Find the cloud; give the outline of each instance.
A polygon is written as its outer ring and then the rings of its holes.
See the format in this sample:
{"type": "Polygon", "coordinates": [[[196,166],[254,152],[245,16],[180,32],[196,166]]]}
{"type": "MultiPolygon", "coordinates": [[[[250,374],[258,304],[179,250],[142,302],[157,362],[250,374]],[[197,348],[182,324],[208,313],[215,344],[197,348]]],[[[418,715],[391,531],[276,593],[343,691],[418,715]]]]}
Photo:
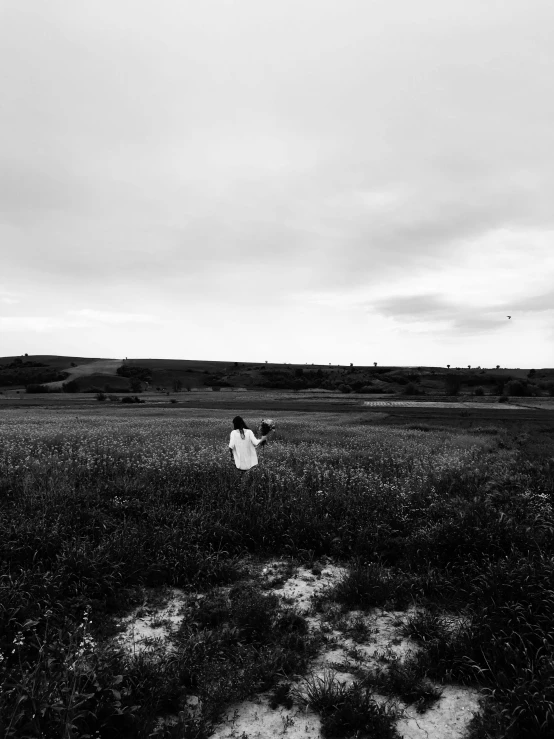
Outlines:
{"type": "Polygon", "coordinates": [[[514,313],[514,317],[518,313],[538,313],[554,311],[554,289],[537,295],[533,295],[520,299],[515,300],[508,308],[514,313]]]}
{"type": "Polygon", "coordinates": [[[0,317],[0,329],[7,331],[20,331],[45,332],[66,329],[95,328],[102,326],[128,324],[135,324],[139,325],[156,323],[158,319],[151,315],[102,311],[92,309],[70,310],[63,316],[20,316],[0,317]]]}
{"type": "Polygon", "coordinates": [[[23,297],[23,293],[22,293],[6,289],[0,286],[0,303],[7,305],[14,305],[20,303],[23,297]]]}
{"type": "Polygon", "coordinates": [[[87,327],[88,324],[78,321],[73,321],[59,318],[43,316],[12,316],[8,317],[0,316],[0,329],[4,331],[21,332],[25,331],[36,332],[45,332],[69,328],[80,328],[87,327]]]}
{"type": "Polygon", "coordinates": [[[456,335],[467,335],[501,331],[509,328],[507,318],[505,314],[506,306],[494,307],[487,305],[463,304],[449,299],[438,293],[402,296],[395,296],[375,301],[368,305],[368,309],[393,320],[400,325],[415,328],[418,332],[433,333],[438,330],[456,335]]]}
{"type": "Polygon", "coordinates": [[[133,323],[155,323],[159,320],[153,316],[145,314],[110,311],[106,311],[91,309],[69,310],[69,314],[81,319],[99,323],[114,323],[118,324],[133,323]]]}
{"type": "Polygon", "coordinates": [[[436,317],[451,316],[457,309],[455,304],[447,300],[439,294],[425,294],[423,295],[394,296],[384,299],[378,300],[371,304],[371,308],[375,310],[382,315],[408,321],[425,319],[428,320],[436,317]]]}

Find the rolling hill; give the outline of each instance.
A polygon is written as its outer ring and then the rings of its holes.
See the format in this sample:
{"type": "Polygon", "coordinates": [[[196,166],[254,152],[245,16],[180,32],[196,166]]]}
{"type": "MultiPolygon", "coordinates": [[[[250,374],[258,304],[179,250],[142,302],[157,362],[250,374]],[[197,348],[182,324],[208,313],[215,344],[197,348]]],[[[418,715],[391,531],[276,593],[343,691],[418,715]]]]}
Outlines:
{"type": "Polygon", "coordinates": [[[504,369],[420,367],[396,367],[259,363],[153,358],[119,359],[68,357],[49,355],[0,357],[0,389],[28,390],[40,385],[42,391],[57,392],[176,392],[235,389],[249,390],[264,389],[291,391],[360,393],[372,395],[454,395],[458,394],[499,395],[506,393],[514,395],[554,395],[554,369],[504,369]]]}

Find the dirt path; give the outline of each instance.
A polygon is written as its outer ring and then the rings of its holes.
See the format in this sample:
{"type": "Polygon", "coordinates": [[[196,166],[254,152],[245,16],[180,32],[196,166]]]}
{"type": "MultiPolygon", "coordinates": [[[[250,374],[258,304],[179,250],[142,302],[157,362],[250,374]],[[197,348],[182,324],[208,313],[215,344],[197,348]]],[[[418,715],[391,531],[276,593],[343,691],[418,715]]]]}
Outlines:
{"type": "Polygon", "coordinates": [[[123,361],[115,359],[100,359],[73,367],[66,370],[69,376],[63,381],[56,381],[44,384],[53,391],[60,390],[65,383],[75,379],[96,374],[111,375],[116,375],[118,368],[122,366],[123,361]]]}

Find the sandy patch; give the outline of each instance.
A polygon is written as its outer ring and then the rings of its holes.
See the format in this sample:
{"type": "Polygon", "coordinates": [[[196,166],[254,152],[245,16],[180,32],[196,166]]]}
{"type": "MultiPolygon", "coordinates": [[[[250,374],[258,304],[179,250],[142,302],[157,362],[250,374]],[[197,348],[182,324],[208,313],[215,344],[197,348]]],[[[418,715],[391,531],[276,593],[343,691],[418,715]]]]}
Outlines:
{"type": "Polygon", "coordinates": [[[469,722],[479,710],[479,693],[474,690],[452,686],[442,686],[442,696],[435,706],[423,714],[418,714],[414,708],[407,706],[403,709],[405,716],[398,721],[396,727],[403,739],[462,739],[469,722]]]}
{"type": "MultiPolygon", "coordinates": [[[[302,567],[297,568],[293,575],[286,580],[282,585],[276,585],[271,589],[280,596],[284,602],[293,605],[298,612],[304,615],[312,609],[312,598],[325,591],[331,589],[338,580],[346,574],[346,569],[333,565],[328,565],[321,569],[321,574],[315,574],[312,570],[302,567]]],[[[272,579],[279,578],[280,574],[287,565],[281,562],[274,562],[267,565],[262,572],[263,577],[271,583],[272,579]]]]}
{"type": "Polygon", "coordinates": [[[274,710],[270,709],[268,694],[262,694],[254,700],[245,702],[232,709],[211,736],[211,739],[243,739],[244,735],[249,739],[265,739],[276,736],[285,736],[291,739],[299,739],[304,736],[313,739],[320,739],[321,735],[319,716],[310,709],[295,707],[289,710],[281,707],[274,710]]]}
{"type": "Polygon", "coordinates": [[[168,650],[172,649],[170,635],[177,630],[183,618],[183,612],[186,605],[186,597],[184,592],[177,588],[172,588],[159,604],[155,605],[144,603],[135,609],[121,621],[122,630],[115,640],[118,646],[122,647],[129,655],[135,655],[156,647],[168,650]]]}
{"type": "MultiPolygon", "coordinates": [[[[319,613],[314,608],[314,599],[331,589],[347,572],[344,568],[328,563],[313,570],[304,567],[292,568],[289,562],[275,561],[266,564],[261,573],[265,589],[279,595],[283,605],[293,607],[305,616],[311,630],[319,630],[325,637],[325,646],[313,662],[307,676],[291,681],[293,691],[302,696],[306,679],[316,680],[332,677],[349,687],[362,670],[377,666],[385,669],[393,660],[402,661],[419,649],[416,643],[402,635],[402,626],[413,611],[386,611],[378,608],[370,612],[346,611],[332,601],[319,613]]],[[[264,739],[275,736],[285,736],[291,739],[322,739],[320,718],[314,711],[297,701],[290,709],[280,706],[271,708],[271,691],[230,707],[212,734],[210,739],[264,739]]],[[[423,714],[399,700],[394,701],[402,713],[396,725],[402,739],[461,739],[473,715],[479,711],[479,695],[477,691],[454,685],[440,686],[443,696],[423,714]]],[[[121,622],[123,629],[115,640],[131,656],[161,650],[171,650],[171,634],[178,629],[186,611],[191,595],[173,587],[154,603],[146,601],[121,622]]],[[[195,716],[202,709],[198,696],[188,696],[184,715],[195,716]]],[[[178,722],[178,716],[167,716],[159,720],[160,725],[172,725],[178,722]]],[[[375,694],[374,699],[379,703],[391,702],[389,698],[375,694]]]]}
{"type": "MultiPolygon", "coordinates": [[[[332,587],[347,571],[343,568],[328,564],[316,573],[301,566],[282,583],[287,564],[282,562],[268,563],[261,573],[267,584],[275,583],[270,590],[280,595],[284,604],[291,605],[306,616],[311,629],[321,629],[327,636],[327,645],[312,664],[311,675],[316,679],[334,674],[338,680],[348,686],[356,679],[356,671],[376,665],[384,666],[393,659],[402,660],[419,647],[401,634],[402,626],[410,612],[376,610],[368,614],[357,611],[335,614],[341,621],[341,628],[332,628],[326,622],[330,614],[313,614],[312,598],[332,587]],[[360,631],[360,627],[367,637],[363,640],[349,636],[349,630],[360,631]]],[[[322,739],[319,717],[311,709],[300,707],[271,709],[270,694],[264,693],[253,699],[231,707],[212,735],[212,739],[260,739],[280,735],[295,739],[307,738],[322,739]]],[[[402,716],[397,723],[397,730],[404,739],[461,739],[471,718],[479,711],[479,695],[477,691],[458,686],[441,686],[443,696],[423,715],[401,701],[395,701],[401,710],[402,716]]],[[[302,678],[296,681],[296,688],[302,693],[302,678]]],[[[391,699],[376,695],[375,700],[380,703],[391,699]]]]}

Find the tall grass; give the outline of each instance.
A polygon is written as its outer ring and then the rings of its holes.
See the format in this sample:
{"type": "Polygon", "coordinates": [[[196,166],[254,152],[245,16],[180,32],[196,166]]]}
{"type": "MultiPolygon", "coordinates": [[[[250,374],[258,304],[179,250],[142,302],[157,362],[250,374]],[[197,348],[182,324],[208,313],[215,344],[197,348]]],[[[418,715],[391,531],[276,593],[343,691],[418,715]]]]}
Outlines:
{"type": "MultiPolygon", "coordinates": [[[[472,644],[483,636],[486,619],[503,633],[519,634],[528,651],[511,670],[495,653],[508,643],[517,651],[517,637],[489,639],[492,652],[483,655],[492,667],[504,664],[508,689],[493,694],[522,726],[524,700],[530,707],[526,712],[550,721],[547,693],[534,693],[525,671],[535,670],[533,680],[547,677],[552,636],[546,628],[550,605],[542,606],[552,554],[553,467],[541,457],[527,460],[500,435],[339,424],[335,417],[290,419],[279,424],[278,437],[261,454],[260,467],[242,478],[228,459],[229,420],[218,415],[165,416],[140,408],[131,416],[109,412],[75,418],[58,411],[6,412],[0,434],[0,682],[5,696],[0,711],[0,729],[8,733],[62,730],[71,737],[91,726],[102,735],[146,736],[160,703],[150,704],[139,680],[118,654],[104,654],[98,645],[74,691],[64,692],[64,709],[43,698],[53,686],[70,684],[53,665],[66,663],[75,646],[67,636],[76,633],[85,611],[91,615],[95,639],[101,639],[109,623],[108,615],[130,605],[138,586],[168,584],[201,591],[242,578],[244,555],[277,553],[300,557],[326,554],[356,561],[338,596],[351,605],[402,604],[425,597],[457,599],[456,608],[471,607],[474,636],[452,646],[447,656],[433,655],[434,669],[491,686],[491,673],[472,644]],[[486,616],[479,621],[482,593],[504,593],[513,567],[522,573],[506,610],[500,597],[488,599],[486,616]],[[53,663],[45,661],[46,643],[57,650],[53,663]],[[508,612],[527,613],[530,605],[534,615],[513,619],[508,612]],[[540,647],[543,661],[532,661],[531,654],[540,647]],[[24,674],[38,676],[25,683],[24,674]]],[[[256,644],[240,614],[249,612],[244,605],[224,611],[240,632],[242,648],[251,655],[264,653],[262,672],[292,669],[303,640],[293,633],[271,645],[256,644]]],[[[220,677],[209,682],[202,659],[185,680],[179,669],[162,669],[173,703],[182,707],[187,685],[203,684],[208,694],[220,677]]],[[[225,700],[225,680],[209,701],[212,721],[225,700]]],[[[200,638],[194,628],[181,643],[183,653],[200,638]]],[[[273,603],[268,623],[276,629],[278,607],[273,603]]],[[[225,651],[228,637],[211,634],[211,638],[225,651]]],[[[200,628],[219,631],[218,622],[200,628]]]]}

